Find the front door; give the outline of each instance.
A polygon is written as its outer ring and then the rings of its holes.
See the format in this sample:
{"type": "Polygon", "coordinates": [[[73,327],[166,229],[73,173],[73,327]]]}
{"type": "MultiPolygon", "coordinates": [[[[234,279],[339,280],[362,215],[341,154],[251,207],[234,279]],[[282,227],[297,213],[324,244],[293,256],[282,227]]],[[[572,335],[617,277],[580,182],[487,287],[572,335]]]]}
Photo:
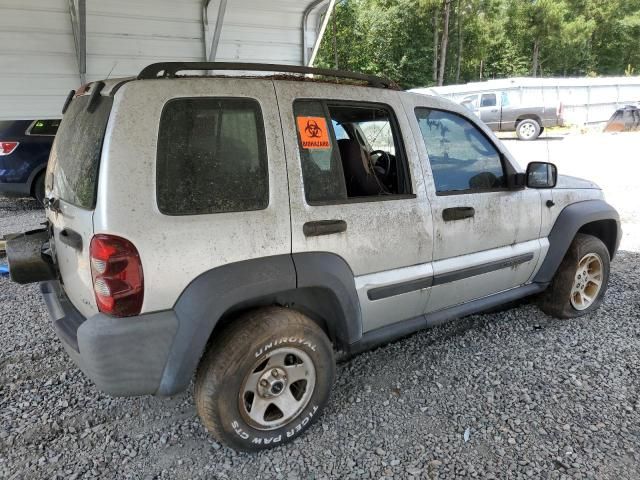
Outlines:
{"type": "Polygon", "coordinates": [[[363,332],[374,330],[395,322],[422,315],[426,307],[431,277],[432,227],[431,214],[415,142],[397,91],[313,82],[302,84],[298,82],[275,81],[284,132],[290,193],[293,254],[308,252],[324,252],[341,257],[353,272],[363,317],[363,332]]]}
{"type": "Polygon", "coordinates": [[[419,147],[425,171],[425,178],[434,221],[433,284],[427,311],[432,312],[526,284],[534,272],[542,251],[546,251],[549,242],[539,240],[541,212],[541,200],[538,191],[525,189],[514,190],[507,188],[506,178],[514,169],[505,155],[486,133],[460,110],[455,112],[433,107],[428,98],[410,97],[405,100],[406,113],[412,116],[414,130],[422,141],[419,147]]]}

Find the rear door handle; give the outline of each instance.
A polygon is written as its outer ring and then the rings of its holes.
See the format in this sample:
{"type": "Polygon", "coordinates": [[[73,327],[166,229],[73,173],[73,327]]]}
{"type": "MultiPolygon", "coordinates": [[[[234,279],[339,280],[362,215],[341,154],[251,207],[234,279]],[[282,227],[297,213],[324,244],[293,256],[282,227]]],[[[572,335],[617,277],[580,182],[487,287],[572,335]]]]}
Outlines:
{"type": "Polygon", "coordinates": [[[343,220],[322,220],[307,222],[303,225],[303,234],[308,237],[313,236],[318,236],[344,232],[347,230],[347,223],[343,220]]]}
{"type": "Polygon", "coordinates": [[[475,209],[472,207],[453,207],[451,208],[447,208],[443,210],[442,215],[444,221],[453,221],[465,219],[474,217],[475,213],[475,209]]]}

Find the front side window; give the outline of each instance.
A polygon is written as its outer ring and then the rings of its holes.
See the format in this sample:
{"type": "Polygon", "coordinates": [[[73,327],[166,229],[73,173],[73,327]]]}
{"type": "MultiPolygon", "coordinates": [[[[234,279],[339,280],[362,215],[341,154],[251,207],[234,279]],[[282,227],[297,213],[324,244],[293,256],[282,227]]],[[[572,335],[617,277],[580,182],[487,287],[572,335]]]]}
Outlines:
{"type": "Polygon", "coordinates": [[[450,112],[425,108],[417,108],[415,112],[429,158],[437,193],[447,193],[469,191],[482,191],[506,188],[505,176],[500,154],[486,136],[469,121],[460,115],[450,112]]]}
{"type": "Polygon", "coordinates": [[[338,202],[367,197],[387,198],[394,195],[411,194],[408,167],[405,154],[399,139],[397,124],[390,108],[382,105],[335,102],[316,100],[301,100],[295,102],[294,106],[306,200],[310,203],[338,202]]]}
{"type": "Polygon", "coordinates": [[[241,98],[186,98],[172,100],[165,105],[160,121],[157,158],[157,200],[160,211],[168,215],[188,215],[258,210],[268,207],[268,171],[266,145],[262,115],[258,101],[241,98]]]}

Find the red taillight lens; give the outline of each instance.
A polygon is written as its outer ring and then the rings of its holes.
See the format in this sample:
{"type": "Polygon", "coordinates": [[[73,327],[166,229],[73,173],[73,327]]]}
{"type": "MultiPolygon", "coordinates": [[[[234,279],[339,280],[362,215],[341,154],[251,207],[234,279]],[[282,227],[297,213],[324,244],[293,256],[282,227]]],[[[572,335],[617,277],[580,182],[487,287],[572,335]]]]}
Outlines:
{"type": "Polygon", "coordinates": [[[17,147],[19,146],[19,142],[7,141],[0,141],[0,156],[3,156],[8,155],[14,152],[17,147]]]}
{"type": "Polygon", "coordinates": [[[104,313],[120,317],[136,315],[140,313],[144,296],[143,270],[139,255],[134,245],[126,239],[112,235],[98,234],[92,238],[90,246],[91,267],[94,292],[99,310],[104,313]]]}

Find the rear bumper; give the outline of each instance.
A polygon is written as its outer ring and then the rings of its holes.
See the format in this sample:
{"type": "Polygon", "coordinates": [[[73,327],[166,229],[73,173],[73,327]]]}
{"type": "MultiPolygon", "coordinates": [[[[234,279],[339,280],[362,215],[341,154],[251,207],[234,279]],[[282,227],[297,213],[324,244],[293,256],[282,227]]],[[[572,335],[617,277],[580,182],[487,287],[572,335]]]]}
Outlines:
{"type": "Polygon", "coordinates": [[[113,396],[132,396],[154,394],[158,392],[171,347],[178,328],[178,319],[172,310],[123,318],[115,318],[100,313],[87,318],[83,317],[67,298],[57,281],[41,282],[40,288],[56,332],[67,352],[78,366],[96,385],[99,389],[113,396]]]}

